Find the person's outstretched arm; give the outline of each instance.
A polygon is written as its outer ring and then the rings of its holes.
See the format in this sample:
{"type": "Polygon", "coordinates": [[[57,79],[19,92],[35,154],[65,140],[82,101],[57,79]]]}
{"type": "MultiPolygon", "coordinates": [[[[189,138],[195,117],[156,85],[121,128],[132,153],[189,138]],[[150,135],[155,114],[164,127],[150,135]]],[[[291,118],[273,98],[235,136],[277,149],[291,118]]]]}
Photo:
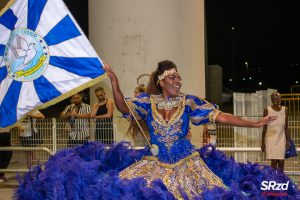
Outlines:
{"type": "MultiPolygon", "coordinates": [[[[267,125],[265,125],[263,126],[262,137],[262,143],[261,148],[262,152],[265,152],[265,137],[267,129],[267,125]]],[[[268,109],[266,109],[268,108],[264,109],[263,117],[264,115],[264,117],[268,115],[268,109]]]]}
{"type": "Polygon", "coordinates": [[[220,113],[217,117],[215,121],[219,123],[227,124],[240,127],[254,127],[258,128],[265,125],[266,124],[274,120],[275,119],[274,117],[266,116],[257,121],[252,121],[244,119],[241,118],[228,113],[220,113]]]}
{"type": "Polygon", "coordinates": [[[114,101],[118,110],[122,113],[129,113],[129,110],[125,102],[124,101],[124,96],[120,88],[117,76],[116,75],[113,71],[111,67],[108,64],[104,63],[104,69],[108,75],[111,81],[112,89],[113,93],[114,101]]]}

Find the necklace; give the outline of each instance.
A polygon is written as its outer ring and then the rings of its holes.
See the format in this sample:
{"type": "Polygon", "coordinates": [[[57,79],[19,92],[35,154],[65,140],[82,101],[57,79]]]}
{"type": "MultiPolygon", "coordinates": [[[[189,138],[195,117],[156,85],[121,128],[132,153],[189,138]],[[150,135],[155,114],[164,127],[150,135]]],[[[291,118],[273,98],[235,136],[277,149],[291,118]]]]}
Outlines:
{"type": "Polygon", "coordinates": [[[181,97],[177,97],[175,98],[171,98],[173,99],[169,98],[165,99],[161,98],[159,99],[157,105],[158,109],[163,109],[169,111],[173,109],[174,108],[178,107],[180,104],[182,99],[181,97]]]}

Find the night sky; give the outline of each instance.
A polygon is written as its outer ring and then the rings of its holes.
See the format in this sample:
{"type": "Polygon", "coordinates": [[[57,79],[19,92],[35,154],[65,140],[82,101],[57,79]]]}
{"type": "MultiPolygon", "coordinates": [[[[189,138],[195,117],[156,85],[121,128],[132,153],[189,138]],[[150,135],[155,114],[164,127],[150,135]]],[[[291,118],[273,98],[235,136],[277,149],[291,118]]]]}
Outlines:
{"type": "Polygon", "coordinates": [[[290,92],[290,86],[300,83],[300,18],[299,7],[297,1],[271,1],[245,0],[241,1],[235,0],[206,0],[206,12],[208,64],[218,64],[223,67],[223,83],[225,87],[241,92],[253,92],[256,90],[271,88],[277,89],[283,93],[290,92]]]}

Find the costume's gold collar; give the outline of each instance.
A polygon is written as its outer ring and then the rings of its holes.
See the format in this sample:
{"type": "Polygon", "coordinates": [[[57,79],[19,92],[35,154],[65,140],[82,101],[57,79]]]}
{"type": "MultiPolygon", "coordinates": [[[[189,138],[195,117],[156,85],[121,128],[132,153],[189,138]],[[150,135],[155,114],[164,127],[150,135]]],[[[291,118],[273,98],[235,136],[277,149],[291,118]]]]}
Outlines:
{"type": "MultiPolygon", "coordinates": [[[[166,99],[161,96],[163,95],[151,95],[150,97],[151,107],[153,112],[152,115],[155,121],[161,125],[165,127],[166,126],[170,126],[170,124],[172,124],[178,121],[182,115],[184,111],[185,106],[185,94],[180,94],[180,96],[173,98],[166,99]],[[169,121],[165,121],[161,114],[159,113],[158,112],[158,104],[162,103],[160,102],[165,102],[167,101],[171,101],[178,102],[178,106],[177,103],[173,103],[179,108],[177,109],[176,109],[175,113],[173,113],[169,121]]],[[[175,107],[173,104],[173,108],[175,107]]]]}
{"type": "Polygon", "coordinates": [[[169,111],[179,106],[181,102],[181,99],[179,98],[175,98],[177,99],[164,99],[160,101],[157,105],[158,110],[159,109],[163,109],[169,111]]]}
{"type": "Polygon", "coordinates": [[[178,107],[183,100],[184,98],[184,94],[180,94],[179,96],[172,98],[165,98],[161,95],[155,95],[153,99],[155,104],[157,104],[157,108],[159,109],[172,110],[174,108],[178,107]]]}

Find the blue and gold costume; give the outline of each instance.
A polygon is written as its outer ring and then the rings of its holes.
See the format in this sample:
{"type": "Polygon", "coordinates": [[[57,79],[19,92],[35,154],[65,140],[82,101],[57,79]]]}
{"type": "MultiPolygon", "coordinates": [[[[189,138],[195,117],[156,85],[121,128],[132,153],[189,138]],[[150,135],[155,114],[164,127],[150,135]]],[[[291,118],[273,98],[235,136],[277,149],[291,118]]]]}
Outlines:
{"type": "Polygon", "coordinates": [[[165,100],[161,95],[151,95],[143,94],[138,98],[130,100],[129,104],[134,115],[140,120],[146,120],[149,127],[151,139],[151,143],[157,145],[159,150],[157,157],[151,156],[145,156],[142,160],[123,170],[119,175],[125,179],[130,179],[138,177],[144,177],[150,186],[152,181],[161,178],[167,187],[179,200],[181,197],[179,189],[183,189],[189,197],[199,195],[202,191],[202,187],[212,188],[216,186],[225,187],[221,179],[214,174],[206,165],[201,158],[197,150],[186,137],[188,133],[189,125],[190,120],[195,125],[200,125],[215,120],[220,111],[215,109],[213,105],[204,100],[202,100],[195,96],[182,94],[178,97],[167,100],[175,102],[177,109],[168,122],[158,113],[158,104],[165,100]]]}
{"type": "Polygon", "coordinates": [[[129,100],[129,104],[135,116],[141,119],[145,119],[150,129],[151,143],[158,146],[159,152],[157,156],[152,156],[148,148],[138,150],[132,149],[128,143],[121,142],[107,149],[105,145],[98,143],[87,143],[83,145],[63,150],[50,158],[43,167],[38,167],[27,173],[20,183],[15,195],[17,199],[84,199],[117,200],[121,199],[128,200],[145,200],[201,199],[205,200],[226,199],[250,200],[255,199],[268,199],[260,188],[263,181],[274,181],[278,183],[290,183],[284,194],[276,199],[299,199],[300,193],[295,184],[285,174],[274,171],[271,167],[248,163],[237,163],[231,158],[227,158],[225,154],[212,148],[205,147],[197,149],[186,139],[190,122],[197,126],[215,120],[220,111],[208,102],[191,95],[181,95],[174,99],[164,99],[159,96],[151,96],[144,94],[138,98],[129,100]],[[161,103],[177,109],[167,122],[163,119],[158,109],[161,103]]]}

